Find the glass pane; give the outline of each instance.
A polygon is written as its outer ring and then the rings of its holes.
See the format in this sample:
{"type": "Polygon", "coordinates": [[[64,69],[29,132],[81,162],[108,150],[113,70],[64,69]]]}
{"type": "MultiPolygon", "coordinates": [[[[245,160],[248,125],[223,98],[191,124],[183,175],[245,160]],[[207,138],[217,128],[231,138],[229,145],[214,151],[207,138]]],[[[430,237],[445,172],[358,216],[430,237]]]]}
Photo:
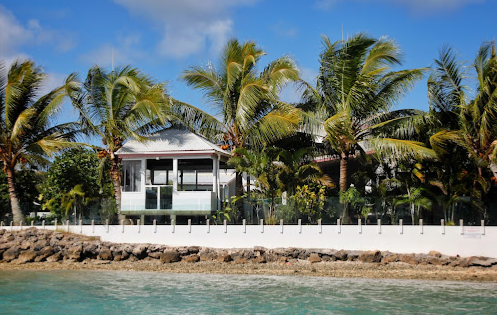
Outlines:
{"type": "Polygon", "coordinates": [[[122,187],[123,191],[128,192],[139,192],[141,189],[141,161],[123,161],[123,170],[122,187]]]}
{"type": "Polygon", "coordinates": [[[161,187],[160,188],[160,209],[172,209],[172,187],[163,186],[161,187]]]}
{"type": "Polygon", "coordinates": [[[146,203],[145,208],[148,209],[157,209],[157,198],[158,188],[156,187],[147,187],[146,190],[146,203]]]}
{"type": "Polygon", "coordinates": [[[168,172],[167,170],[154,170],[154,185],[156,185],[167,184],[167,180],[168,172]]]}
{"type": "Polygon", "coordinates": [[[188,191],[195,191],[196,189],[196,171],[192,170],[186,170],[179,172],[178,176],[179,176],[178,182],[178,186],[179,190],[188,191]]]}
{"type": "Polygon", "coordinates": [[[198,175],[197,190],[200,191],[212,191],[213,185],[212,187],[213,179],[213,174],[211,170],[198,170],[197,177],[198,175]]]}

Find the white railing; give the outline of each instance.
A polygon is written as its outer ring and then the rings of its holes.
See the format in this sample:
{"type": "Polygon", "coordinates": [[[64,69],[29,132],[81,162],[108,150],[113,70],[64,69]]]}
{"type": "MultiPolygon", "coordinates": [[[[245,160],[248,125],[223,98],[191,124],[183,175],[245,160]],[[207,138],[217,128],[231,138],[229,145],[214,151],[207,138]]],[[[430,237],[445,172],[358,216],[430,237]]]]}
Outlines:
{"type": "MultiPolygon", "coordinates": [[[[57,227],[53,225],[44,227],[50,229],[55,229],[92,236],[100,236],[102,241],[121,243],[142,243],[161,244],[173,246],[200,246],[218,248],[250,248],[256,246],[262,246],[268,248],[285,248],[289,247],[358,250],[374,250],[389,251],[397,253],[425,253],[435,250],[447,255],[474,256],[484,256],[497,258],[497,226],[446,226],[442,224],[438,226],[410,225],[366,225],[285,225],[281,224],[277,225],[229,225],[225,224],[219,225],[156,225],[70,225],[58,223],[57,227]]],[[[13,230],[26,229],[26,226],[3,226],[4,229],[13,230]]]]}

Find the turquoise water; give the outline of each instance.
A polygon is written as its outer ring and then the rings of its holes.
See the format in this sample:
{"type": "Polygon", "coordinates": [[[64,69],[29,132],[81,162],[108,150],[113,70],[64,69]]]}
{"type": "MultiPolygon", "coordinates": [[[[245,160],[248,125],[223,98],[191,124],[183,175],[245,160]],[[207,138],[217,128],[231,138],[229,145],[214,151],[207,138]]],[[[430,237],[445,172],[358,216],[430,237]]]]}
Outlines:
{"type": "Polygon", "coordinates": [[[0,314],[497,314],[497,283],[479,283],[397,280],[346,279],[290,276],[252,276],[156,273],[148,272],[95,271],[0,271],[0,314]]]}

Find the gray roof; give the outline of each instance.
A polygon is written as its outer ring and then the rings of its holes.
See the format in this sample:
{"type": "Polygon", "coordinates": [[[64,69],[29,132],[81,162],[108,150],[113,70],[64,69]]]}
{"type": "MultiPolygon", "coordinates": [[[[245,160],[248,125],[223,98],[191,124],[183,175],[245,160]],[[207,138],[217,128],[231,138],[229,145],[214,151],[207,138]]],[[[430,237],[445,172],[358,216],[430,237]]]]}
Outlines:
{"type": "Polygon", "coordinates": [[[131,140],[126,142],[121,149],[120,149],[115,153],[119,155],[134,154],[186,154],[190,153],[194,154],[203,153],[220,153],[230,157],[230,153],[220,148],[220,147],[204,138],[186,129],[165,129],[157,133],[148,136],[149,141],[142,142],[135,140],[131,140]]]}

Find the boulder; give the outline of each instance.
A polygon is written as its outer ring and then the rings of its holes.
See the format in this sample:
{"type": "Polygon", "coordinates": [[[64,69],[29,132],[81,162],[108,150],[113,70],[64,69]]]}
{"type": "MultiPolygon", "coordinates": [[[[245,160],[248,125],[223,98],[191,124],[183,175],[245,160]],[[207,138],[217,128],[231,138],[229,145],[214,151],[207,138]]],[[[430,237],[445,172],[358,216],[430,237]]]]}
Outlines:
{"type": "Polygon", "coordinates": [[[68,259],[72,259],[78,261],[80,261],[82,257],[82,245],[78,245],[71,247],[67,252],[66,256],[68,259]]]}
{"type": "Polygon", "coordinates": [[[196,254],[191,254],[193,255],[183,257],[182,260],[188,263],[196,263],[200,261],[200,256],[196,254]]]}
{"type": "Polygon", "coordinates": [[[343,250],[336,251],[338,252],[333,253],[333,257],[334,257],[339,261],[346,261],[348,259],[348,255],[347,251],[343,250]]]}
{"type": "Polygon", "coordinates": [[[239,258],[235,260],[234,259],[234,264],[244,264],[248,263],[248,260],[245,258],[239,258]]]}
{"type": "Polygon", "coordinates": [[[376,251],[368,251],[364,252],[359,255],[358,260],[364,263],[377,263],[381,261],[381,252],[378,250],[374,250],[376,251]]]}
{"type": "Polygon", "coordinates": [[[28,249],[28,250],[21,252],[18,257],[17,262],[22,264],[24,263],[33,262],[37,256],[38,255],[37,252],[31,249],[28,249]]]}
{"type": "Polygon", "coordinates": [[[148,252],[148,257],[155,259],[160,259],[161,252],[150,252],[149,254],[148,252]]]}
{"type": "Polygon", "coordinates": [[[216,257],[217,261],[222,262],[228,262],[232,261],[232,258],[230,254],[225,253],[221,253],[216,257]]]}
{"type": "Polygon", "coordinates": [[[441,260],[440,261],[439,257],[428,257],[425,261],[429,264],[438,266],[442,266],[443,264],[441,260]]]}
{"type": "Polygon", "coordinates": [[[58,252],[46,258],[46,261],[49,262],[57,262],[61,260],[62,260],[63,256],[61,252],[58,252]]]}
{"type": "Polygon", "coordinates": [[[38,256],[35,258],[35,262],[39,262],[44,261],[48,257],[54,254],[54,251],[52,247],[51,246],[47,246],[43,248],[38,252],[38,256]]]}
{"type": "Polygon", "coordinates": [[[15,259],[19,256],[20,251],[20,247],[18,246],[13,246],[5,251],[3,254],[3,260],[9,262],[15,259]]]}
{"type": "Polygon", "coordinates": [[[468,266],[470,267],[474,266],[475,267],[490,267],[494,265],[497,265],[497,259],[490,259],[486,257],[470,257],[468,260],[468,266]]]}
{"type": "Polygon", "coordinates": [[[399,261],[399,255],[397,254],[388,254],[382,258],[382,262],[387,263],[391,263],[399,261]]]}
{"type": "Polygon", "coordinates": [[[106,247],[101,249],[98,255],[98,258],[101,260],[113,260],[112,252],[111,252],[109,248],[106,247]]]}
{"type": "Polygon", "coordinates": [[[400,261],[408,264],[415,265],[419,264],[419,262],[415,255],[411,254],[402,254],[399,259],[400,261]]]}
{"type": "Polygon", "coordinates": [[[140,244],[135,246],[131,253],[138,258],[141,259],[145,258],[147,255],[147,249],[148,249],[146,245],[140,244]]]}
{"type": "Polygon", "coordinates": [[[265,256],[259,256],[257,257],[256,257],[251,260],[252,262],[262,264],[260,263],[265,263],[267,262],[265,256]]]}
{"type": "Polygon", "coordinates": [[[200,247],[196,246],[189,246],[187,249],[188,254],[198,254],[200,251],[200,247]]]}
{"type": "Polygon", "coordinates": [[[168,250],[161,254],[160,255],[160,261],[163,263],[170,263],[179,262],[181,259],[179,252],[175,250],[168,250]]]}
{"type": "Polygon", "coordinates": [[[308,259],[310,263],[314,263],[321,262],[322,260],[318,253],[313,253],[311,254],[310,254],[308,259]]]}
{"type": "Polygon", "coordinates": [[[50,244],[49,243],[47,240],[43,239],[39,239],[36,243],[35,242],[31,248],[35,250],[35,251],[39,251],[50,244]]]}
{"type": "Polygon", "coordinates": [[[442,254],[440,252],[436,251],[431,251],[427,254],[430,256],[432,256],[438,258],[442,257],[442,254]]]}

